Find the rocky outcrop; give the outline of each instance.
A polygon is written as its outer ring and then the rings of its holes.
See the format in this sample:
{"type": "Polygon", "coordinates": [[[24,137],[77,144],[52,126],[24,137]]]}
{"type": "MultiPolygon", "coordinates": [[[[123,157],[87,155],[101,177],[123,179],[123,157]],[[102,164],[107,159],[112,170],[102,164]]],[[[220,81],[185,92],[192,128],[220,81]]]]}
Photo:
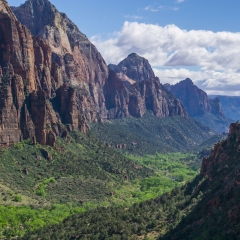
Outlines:
{"type": "Polygon", "coordinates": [[[216,167],[218,167],[223,168],[227,166],[229,160],[233,161],[235,158],[239,157],[240,149],[240,125],[237,121],[237,123],[233,123],[230,125],[229,132],[227,139],[221,142],[216,143],[213,148],[211,152],[210,156],[204,158],[202,164],[200,173],[206,177],[210,178],[211,180],[212,176],[212,172],[216,171],[216,167]]]}
{"type": "Polygon", "coordinates": [[[108,118],[121,117],[129,117],[130,115],[136,117],[142,117],[148,110],[153,112],[155,116],[160,117],[174,116],[177,115],[184,117],[188,116],[181,102],[171,94],[168,94],[163,90],[159,79],[154,77],[149,79],[136,82],[132,85],[128,85],[124,84],[124,82],[117,74],[110,70],[109,75],[108,81],[105,87],[106,104],[108,111],[108,118]]]}
{"type": "Polygon", "coordinates": [[[126,75],[129,78],[135,81],[147,80],[148,79],[156,77],[147,59],[144,58],[140,56],[135,53],[131,53],[128,57],[123,60],[117,65],[110,64],[109,67],[109,68],[113,70],[117,73],[122,73],[126,75]]]}
{"type": "MultiPolygon", "coordinates": [[[[44,78],[45,86],[44,90],[47,94],[51,93],[53,98],[55,92],[59,99],[59,95],[56,90],[63,82],[74,87],[77,91],[76,95],[77,99],[77,108],[81,115],[81,119],[86,119],[90,121],[101,121],[101,119],[107,119],[133,116],[140,117],[148,110],[153,110],[156,116],[162,117],[174,114],[186,115],[180,104],[175,100],[169,101],[165,99],[164,91],[160,88],[157,80],[150,80],[151,84],[147,82],[140,85],[132,86],[137,81],[141,81],[155,78],[154,72],[147,60],[134,53],[131,54],[116,66],[110,65],[119,76],[109,72],[104,60],[93,44],[88,40],[86,36],[79,31],[75,24],[70,21],[65,14],[58,12],[56,8],[47,0],[28,0],[22,6],[12,9],[21,23],[26,25],[31,30],[32,34],[37,36],[47,41],[52,51],[51,75],[54,80],[52,83],[48,80],[50,71],[46,68],[46,73],[44,78]],[[147,88],[151,89],[141,90],[146,92],[139,92],[140,88],[147,88]],[[174,102],[177,102],[177,106],[173,106],[174,102]],[[171,103],[169,107],[167,102],[171,103]],[[151,98],[150,91],[153,95],[151,98]]],[[[44,55],[40,51],[37,47],[36,51],[40,58],[44,55]]]]}
{"type": "Polygon", "coordinates": [[[208,99],[207,93],[200,89],[195,85],[193,83],[191,79],[188,78],[174,85],[166,84],[164,85],[167,90],[169,91],[181,101],[184,105],[189,115],[194,117],[195,116],[203,115],[207,113],[211,113],[218,116],[224,116],[224,113],[222,109],[220,101],[217,98],[213,100],[209,98],[208,99]]]}
{"type": "Polygon", "coordinates": [[[136,53],[132,53],[117,65],[109,64],[109,72],[110,70],[108,81],[106,85],[106,97],[107,109],[109,110],[110,118],[114,116],[120,117],[124,116],[127,117],[130,115],[136,117],[142,117],[146,111],[152,111],[156,117],[165,117],[178,115],[184,117],[188,116],[181,102],[171,94],[167,93],[160,83],[160,81],[155,75],[150,65],[146,59],[137,55],[136,53]],[[114,89],[114,92],[111,90],[114,89]]]}

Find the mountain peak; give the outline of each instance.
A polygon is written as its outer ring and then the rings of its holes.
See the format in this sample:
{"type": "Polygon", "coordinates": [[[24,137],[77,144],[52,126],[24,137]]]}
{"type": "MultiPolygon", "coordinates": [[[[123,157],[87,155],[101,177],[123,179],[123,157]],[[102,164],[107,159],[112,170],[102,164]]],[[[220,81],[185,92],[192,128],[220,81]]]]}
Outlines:
{"type": "Polygon", "coordinates": [[[224,116],[220,101],[216,100],[212,100],[208,98],[207,93],[197,87],[190,78],[186,78],[186,79],[181,81],[178,83],[174,85],[169,86],[165,85],[165,87],[175,95],[184,105],[189,115],[193,117],[203,115],[207,113],[211,113],[218,116],[224,116]]]}
{"type": "Polygon", "coordinates": [[[179,82],[179,84],[184,83],[194,85],[193,81],[189,78],[186,78],[186,79],[179,82]]]}
{"type": "Polygon", "coordinates": [[[142,58],[144,57],[140,57],[138,54],[134,53],[130,53],[132,54],[129,54],[127,58],[134,58],[139,57],[137,58],[142,58]]]}
{"type": "Polygon", "coordinates": [[[114,71],[117,73],[122,73],[126,75],[129,78],[135,81],[141,81],[156,77],[147,59],[144,58],[135,53],[132,53],[128,55],[128,57],[123,60],[115,67],[114,71]]]}
{"type": "Polygon", "coordinates": [[[8,16],[12,19],[16,20],[16,18],[8,4],[5,0],[0,0],[0,12],[7,15],[8,16]]]}

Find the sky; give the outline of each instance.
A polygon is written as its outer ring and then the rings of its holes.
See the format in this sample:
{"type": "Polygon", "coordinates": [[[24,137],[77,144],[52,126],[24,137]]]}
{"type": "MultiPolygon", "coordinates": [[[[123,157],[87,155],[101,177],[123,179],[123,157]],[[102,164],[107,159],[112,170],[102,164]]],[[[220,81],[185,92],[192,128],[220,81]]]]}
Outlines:
{"type": "MultiPolygon", "coordinates": [[[[148,59],[153,68],[155,73],[160,79],[161,83],[167,83],[174,84],[186,78],[191,78],[195,84],[209,94],[228,95],[240,95],[240,0],[136,0],[52,0],[51,2],[56,6],[59,11],[65,12],[68,16],[79,28],[96,46],[104,58],[107,64],[112,63],[117,64],[133,52],[148,59]]],[[[17,6],[24,2],[24,0],[7,0],[11,6],[17,6]]]]}

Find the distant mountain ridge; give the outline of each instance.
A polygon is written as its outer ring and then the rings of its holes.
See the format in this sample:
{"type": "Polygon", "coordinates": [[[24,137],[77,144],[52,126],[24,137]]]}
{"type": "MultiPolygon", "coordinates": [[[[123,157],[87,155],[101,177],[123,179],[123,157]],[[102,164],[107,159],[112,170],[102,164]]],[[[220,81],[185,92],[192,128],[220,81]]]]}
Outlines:
{"type": "Polygon", "coordinates": [[[186,79],[174,85],[167,84],[163,85],[178,98],[184,105],[189,115],[193,117],[209,113],[220,116],[224,116],[224,113],[219,99],[218,98],[214,99],[210,99],[207,94],[207,93],[200,89],[195,85],[194,84],[192,80],[188,78],[186,78],[186,79]]]}
{"type": "Polygon", "coordinates": [[[187,111],[190,116],[201,122],[202,122],[213,129],[218,132],[228,132],[229,124],[234,121],[226,117],[222,108],[221,101],[217,98],[209,98],[206,92],[200,89],[195,85],[191,79],[188,78],[174,85],[164,84],[164,87],[180,100],[183,104],[187,111]]]}
{"type": "Polygon", "coordinates": [[[155,78],[149,64],[144,59],[144,65],[148,67],[148,72],[142,71],[144,79],[133,84],[127,84],[114,72],[109,70],[104,60],[93,44],[78,29],[75,24],[70,21],[65,14],[61,13],[47,0],[28,0],[20,6],[11,9],[5,1],[0,0],[0,68],[1,92],[0,115],[1,120],[0,141],[0,146],[8,146],[27,138],[33,139],[33,142],[54,145],[57,137],[65,130],[64,125],[68,125],[68,131],[79,129],[85,133],[88,128],[86,121],[99,122],[105,119],[110,119],[122,117],[142,117],[146,111],[151,110],[156,117],[180,116],[184,117],[188,116],[181,102],[172,95],[167,94],[161,86],[159,79],[155,78]]]}
{"type": "Polygon", "coordinates": [[[232,119],[236,121],[239,120],[240,120],[240,96],[231,96],[213,95],[209,95],[210,98],[213,99],[217,97],[221,102],[222,108],[224,112],[227,117],[232,119]]]}

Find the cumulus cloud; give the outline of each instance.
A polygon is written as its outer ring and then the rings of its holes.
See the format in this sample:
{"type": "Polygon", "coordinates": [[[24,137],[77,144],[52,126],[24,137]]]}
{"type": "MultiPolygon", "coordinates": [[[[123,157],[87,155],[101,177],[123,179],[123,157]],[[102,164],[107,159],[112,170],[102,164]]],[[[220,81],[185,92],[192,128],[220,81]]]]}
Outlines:
{"type": "Polygon", "coordinates": [[[240,62],[239,58],[240,54],[240,33],[226,32],[216,32],[201,30],[193,30],[189,31],[179,28],[175,25],[168,25],[164,27],[157,25],[126,21],[120,31],[114,33],[107,40],[102,40],[100,36],[95,36],[90,39],[97,47],[107,62],[117,64],[129,54],[134,52],[148,59],[151,65],[155,67],[155,73],[164,82],[174,83],[189,77],[200,87],[209,92],[218,91],[228,91],[232,92],[240,91],[240,62]],[[195,67],[199,69],[196,70],[188,70],[195,67]]]}

